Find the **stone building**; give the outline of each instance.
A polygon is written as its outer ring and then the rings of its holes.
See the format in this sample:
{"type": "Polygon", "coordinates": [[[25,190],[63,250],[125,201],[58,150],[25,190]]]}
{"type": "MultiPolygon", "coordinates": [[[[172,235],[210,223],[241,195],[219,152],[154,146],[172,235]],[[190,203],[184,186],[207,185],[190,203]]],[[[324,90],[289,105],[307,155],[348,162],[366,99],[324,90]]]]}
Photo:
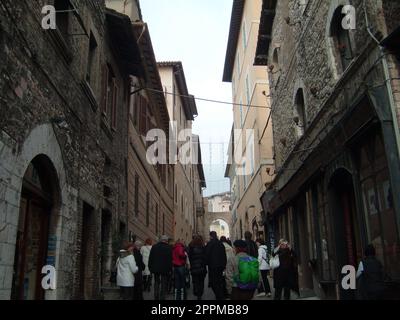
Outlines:
{"type": "MultiPolygon", "coordinates": [[[[166,163],[151,163],[146,155],[153,142],[147,138],[148,132],[154,129],[161,129],[165,134],[165,138],[169,137],[169,116],[152,44],[148,25],[142,21],[139,3],[131,0],[126,8],[122,6],[126,1],[113,1],[107,1],[107,5],[119,11],[129,14],[132,23],[131,30],[135,37],[135,42],[138,46],[141,59],[138,68],[144,72],[138,76],[131,76],[131,81],[128,128],[129,143],[128,148],[128,229],[130,241],[135,239],[144,241],[149,238],[154,242],[163,234],[173,237],[174,224],[173,200],[174,166],[166,163]]],[[[168,153],[168,149],[159,151],[168,153]]]]}
{"type": "Polygon", "coordinates": [[[140,55],[129,18],[106,8],[104,1],[92,1],[55,0],[51,1],[2,1],[0,7],[0,151],[0,299],[91,299],[100,297],[100,287],[108,282],[113,255],[128,232],[127,206],[127,135],[130,76],[140,76],[140,55]],[[42,6],[53,3],[56,9],[57,29],[43,30],[42,25],[42,6]],[[56,289],[44,292],[41,286],[43,265],[53,265],[56,271],[56,289]]]}
{"type": "Polygon", "coordinates": [[[174,240],[180,239],[187,243],[191,242],[192,236],[195,232],[196,215],[199,197],[202,197],[202,188],[205,187],[204,175],[201,165],[195,156],[200,146],[198,142],[198,138],[192,134],[192,123],[197,115],[197,109],[194,97],[189,94],[182,64],[181,62],[159,62],[158,66],[164,91],[170,119],[170,129],[171,133],[168,140],[168,144],[175,146],[170,148],[174,167],[174,240]],[[190,153],[185,153],[186,147],[189,143],[192,147],[190,153]],[[187,163],[182,163],[182,159],[187,157],[187,163]],[[194,177],[199,175],[200,179],[196,181],[194,177]]]}
{"type": "Polygon", "coordinates": [[[399,68],[399,31],[400,3],[396,1],[329,0],[313,1],[263,0],[261,20],[255,64],[268,66],[271,92],[276,178],[262,198],[263,207],[267,215],[267,228],[270,248],[274,246],[278,238],[286,238],[291,242],[298,255],[301,292],[313,292],[323,298],[354,299],[354,290],[342,290],[341,283],[343,265],[358,265],[367,244],[372,243],[376,247],[377,255],[391,279],[387,286],[392,289],[387,298],[399,297],[400,263],[399,225],[400,219],[400,197],[399,124],[400,117],[399,68]]]}
{"type": "Polygon", "coordinates": [[[224,176],[230,179],[232,202],[232,211],[233,219],[232,232],[238,238],[243,238],[245,231],[251,231],[254,238],[264,237],[264,229],[259,226],[263,216],[260,199],[266,187],[272,180],[271,174],[274,170],[272,128],[272,122],[270,118],[269,89],[267,70],[265,66],[253,66],[257,43],[262,2],[261,0],[233,0],[232,13],[224,68],[223,81],[232,83],[233,118],[234,122],[231,135],[231,141],[229,151],[229,160],[224,176]]]}

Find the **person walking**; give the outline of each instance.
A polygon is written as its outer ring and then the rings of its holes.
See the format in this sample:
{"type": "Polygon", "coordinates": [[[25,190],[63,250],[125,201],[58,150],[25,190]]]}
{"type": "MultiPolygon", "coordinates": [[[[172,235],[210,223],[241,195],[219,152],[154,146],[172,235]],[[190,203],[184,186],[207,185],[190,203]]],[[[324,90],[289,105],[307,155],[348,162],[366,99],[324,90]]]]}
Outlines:
{"type": "Polygon", "coordinates": [[[117,284],[120,288],[120,292],[122,300],[133,300],[134,294],[135,277],[133,276],[138,272],[138,268],[133,255],[134,245],[129,242],[125,242],[122,249],[120,251],[120,256],[117,261],[116,265],[117,269],[117,284]]]}
{"type": "MultiPolygon", "coordinates": [[[[228,264],[230,260],[235,259],[235,254],[234,250],[231,245],[225,236],[221,236],[220,240],[223,244],[225,248],[225,251],[227,259],[227,264],[228,264]]],[[[231,283],[230,281],[227,281],[226,275],[226,271],[225,269],[224,282],[224,293],[226,298],[229,298],[232,292],[232,288],[231,283]]]]}
{"type": "Polygon", "coordinates": [[[258,258],[258,249],[256,244],[252,239],[252,233],[248,231],[246,231],[244,235],[246,244],[247,246],[247,252],[251,257],[258,258]]]}
{"type": "Polygon", "coordinates": [[[178,239],[173,249],[173,255],[172,262],[173,260],[174,277],[174,296],[175,300],[185,300],[186,292],[185,270],[187,256],[185,251],[185,247],[181,240],[178,239]]]}
{"type": "Polygon", "coordinates": [[[133,253],[137,267],[138,267],[138,271],[135,275],[134,297],[134,300],[144,300],[143,295],[143,272],[145,268],[145,264],[144,264],[142,255],[140,252],[141,248],[143,244],[141,241],[137,240],[134,244],[134,248],[133,253]]]}
{"type": "Polygon", "coordinates": [[[260,285],[258,288],[258,293],[257,297],[267,296],[270,297],[271,295],[271,291],[268,279],[269,272],[270,268],[268,260],[268,248],[265,244],[265,242],[261,239],[257,239],[256,244],[258,248],[258,256],[259,266],[261,277],[260,285]]]}
{"type": "Polygon", "coordinates": [[[168,279],[172,271],[172,249],[168,243],[169,238],[165,235],[162,235],[158,243],[151,248],[149,259],[149,269],[152,274],[154,274],[155,281],[154,286],[154,300],[165,300],[166,292],[167,294],[168,279]]]}
{"type": "Polygon", "coordinates": [[[226,273],[227,280],[232,288],[231,300],[251,300],[253,297],[259,282],[259,265],[258,260],[247,253],[248,245],[245,240],[236,240],[233,245],[235,249],[236,255],[234,259],[230,259],[227,264],[226,273]]]}
{"type": "Polygon", "coordinates": [[[273,257],[278,256],[279,260],[279,266],[273,272],[273,279],[275,291],[274,300],[281,300],[282,291],[284,291],[284,300],[290,300],[291,289],[292,290],[299,294],[298,280],[297,265],[297,260],[295,252],[292,250],[287,240],[281,239],[278,246],[273,253],[273,257]]]}
{"type": "Polygon", "coordinates": [[[145,244],[141,249],[140,251],[142,255],[144,264],[145,264],[145,268],[143,272],[143,289],[146,293],[151,291],[151,286],[152,280],[151,273],[149,269],[149,259],[150,253],[152,246],[152,240],[149,238],[145,240],[145,244]]]}
{"type": "Polygon", "coordinates": [[[384,298],[385,287],[384,280],[384,275],[383,266],[381,262],[376,258],[376,253],[375,248],[373,244],[369,244],[365,250],[365,257],[360,261],[357,272],[357,293],[358,299],[363,300],[380,300],[384,298]]]}
{"type": "Polygon", "coordinates": [[[207,244],[205,250],[206,254],[206,258],[208,269],[209,279],[209,283],[216,297],[216,300],[225,300],[223,285],[224,281],[223,273],[226,267],[227,259],[224,245],[218,240],[217,233],[214,231],[210,231],[210,240],[207,244]]]}
{"type": "Polygon", "coordinates": [[[193,293],[197,298],[197,300],[201,300],[204,292],[204,283],[205,277],[207,273],[206,262],[206,258],[204,242],[200,235],[194,235],[193,239],[189,245],[189,252],[190,270],[192,277],[193,289],[193,293]]]}

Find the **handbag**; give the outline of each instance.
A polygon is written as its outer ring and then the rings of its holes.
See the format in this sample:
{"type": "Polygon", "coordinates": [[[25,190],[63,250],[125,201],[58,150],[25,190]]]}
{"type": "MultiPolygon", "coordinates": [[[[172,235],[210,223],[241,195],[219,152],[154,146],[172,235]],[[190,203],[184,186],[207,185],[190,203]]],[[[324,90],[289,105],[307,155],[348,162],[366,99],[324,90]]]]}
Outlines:
{"type": "Polygon", "coordinates": [[[270,267],[271,269],[275,269],[279,267],[280,265],[279,256],[278,254],[270,258],[270,263],[269,261],[270,267]]]}

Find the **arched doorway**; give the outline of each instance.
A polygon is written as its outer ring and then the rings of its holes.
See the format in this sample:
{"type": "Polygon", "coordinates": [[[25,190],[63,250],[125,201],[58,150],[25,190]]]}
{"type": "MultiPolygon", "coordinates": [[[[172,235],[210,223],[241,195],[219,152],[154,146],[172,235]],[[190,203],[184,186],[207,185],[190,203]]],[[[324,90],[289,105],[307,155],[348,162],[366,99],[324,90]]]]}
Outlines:
{"type": "Polygon", "coordinates": [[[41,285],[42,276],[41,272],[44,265],[55,265],[56,236],[57,216],[55,213],[59,208],[60,204],[60,193],[58,179],[56,171],[52,163],[48,157],[44,155],[39,155],[32,160],[27,169],[24,175],[21,193],[20,208],[15,251],[14,262],[14,271],[12,285],[12,299],[22,299],[27,300],[40,299],[44,299],[45,293],[41,285]]]}
{"type": "Polygon", "coordinates": [[[329,203],[333,225],[336,257],[337,274],[339,275],[340,299],[355,299],[355,292],[351,290],[342,290],[341,285],[342,276],[341,271],[342,267],[346,265],[352,265],[357,268],[357,263],[362,256],[362,251],[360,233],[360,224],[357,216],[355,195],[352,176],[348,170],[340,169],[335,172],[330,181],[329,186],[329,203]]]}
{"type": "Polygon", "coordinates": [[[230,238],[230,231],[229,226],[227,222],[221,219],[216,219],[218,220],[214,220],[210,225],[210,232],[213,231],[217,232],[218,237],[225,236],[226,238],[230,238]]]}

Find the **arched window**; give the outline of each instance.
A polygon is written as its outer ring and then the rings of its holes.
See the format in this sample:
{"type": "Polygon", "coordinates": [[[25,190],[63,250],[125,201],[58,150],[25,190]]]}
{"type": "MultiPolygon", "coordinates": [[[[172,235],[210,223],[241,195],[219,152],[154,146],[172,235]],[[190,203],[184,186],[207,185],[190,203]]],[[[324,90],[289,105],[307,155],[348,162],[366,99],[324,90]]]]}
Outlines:
{"type": "Polygon", "coordinates": [[[343,28],[342,23],[344,16],[342,12],[344,6],[339,6],[334,12],[330,25],[329,35],[331,39],[332,45],[333,54],[338,75],[342,73],[346,70],[350,63],[353,58],[353,51],[350,33],[348,29],[343,28]]]}
{"type": "Polygon", "coordinates": [[[271,78],[275,87],[279,79],[281,71],[279,61],[279,47],[276,47],[273,52],[272,59],[272,63],[269,68],[270,69],[271,77],[271,78]]]}
{"type": "Polygon", "coordinates": [[[307,120],[305,107],[305,103],[303,90],[302,88],[298,89],[298,90],[296,94],[294,104],[295,102],[295,112],[294,121],[296,124],[297,129],[296,129],[298,137],[300,137],[303,135],[307,125],[307,120]]]}

